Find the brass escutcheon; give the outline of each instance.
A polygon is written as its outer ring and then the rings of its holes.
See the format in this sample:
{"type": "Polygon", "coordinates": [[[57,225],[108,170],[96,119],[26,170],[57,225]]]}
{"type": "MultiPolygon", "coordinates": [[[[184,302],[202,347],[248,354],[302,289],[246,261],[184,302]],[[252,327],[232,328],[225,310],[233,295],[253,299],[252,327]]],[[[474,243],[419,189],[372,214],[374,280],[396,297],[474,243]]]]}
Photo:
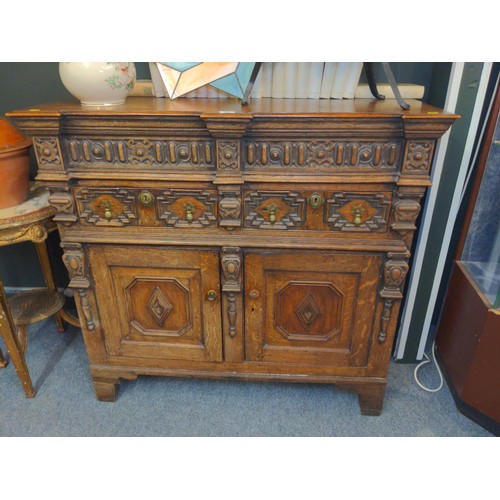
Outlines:
{"type": "Polygon", "coordinates": [[[313,208],[317,208],[322,206],[324,203],[324,199],[322,195],[318,193],[314,193],[309,196],[308,201],[309,205],[313,208]]]}
{"type": "Polygon", "coordinates": [[[139,194],[138,198],[139,202],[144,206],[149,206],[153,204],[154,200],[154,196],[148,191],[143,191],[139,194]]]}

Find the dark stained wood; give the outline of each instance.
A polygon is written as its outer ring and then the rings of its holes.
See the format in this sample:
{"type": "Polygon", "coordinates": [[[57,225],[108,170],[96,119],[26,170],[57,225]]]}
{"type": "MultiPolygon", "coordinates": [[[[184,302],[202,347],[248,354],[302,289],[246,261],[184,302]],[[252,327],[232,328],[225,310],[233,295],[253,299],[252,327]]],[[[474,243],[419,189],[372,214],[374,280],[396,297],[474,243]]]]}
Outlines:
{"type": "Polygon", "coordinates": [[[500,425],[500,392],[498,384],[500,380],[500,343],[499,339],[500,325],[500,311],[493,309],[462,263],[458,261],[454,265],[446,299],[436,338],[436,347],[444,369],[458,399],[485,415],[500,425]]]}
{"type": "Polygon", "coordinates": [[[50,187],[66,263],[74,288],[97,398],[113,402],[120,379],[134,379],[140,374],[329,383],[358,393],[362,414],[377,415],[382,409],[389,360],[421,199],[430,183],[429,174],[436,141],[458,117],[414,100],[405,112],[392,100],[254,100],[243,108],[237,99],[209,100],[130,98],[125,105],[106,108],[82,107],[75,103],[46,104],[8,114],[32,137],[39,168],[38,178],[50,187]]]}

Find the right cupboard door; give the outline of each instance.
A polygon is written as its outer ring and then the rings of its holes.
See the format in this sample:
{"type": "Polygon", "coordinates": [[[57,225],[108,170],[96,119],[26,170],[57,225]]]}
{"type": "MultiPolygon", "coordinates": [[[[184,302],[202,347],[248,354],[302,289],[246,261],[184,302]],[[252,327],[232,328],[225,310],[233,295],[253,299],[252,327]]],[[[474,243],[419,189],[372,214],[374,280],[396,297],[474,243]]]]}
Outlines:
{"type": "Polygon", "coordinates": [[[382,261],[382,256],[375,254],[350,254],[327,252],[255,252],[246,252],[245,259],[245,347],[247,360],[267,362],[361,367],[366,365],[368,357],[374,323],[382,261]]]}

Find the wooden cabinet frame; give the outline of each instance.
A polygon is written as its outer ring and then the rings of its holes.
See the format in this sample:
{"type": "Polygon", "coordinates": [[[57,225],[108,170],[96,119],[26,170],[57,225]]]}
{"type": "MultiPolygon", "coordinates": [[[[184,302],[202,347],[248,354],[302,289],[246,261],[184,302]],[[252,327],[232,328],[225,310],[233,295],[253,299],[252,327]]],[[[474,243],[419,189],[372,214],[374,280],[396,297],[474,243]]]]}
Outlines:
{"type": "Polygon", "coordinates": [[[120,378],[133,379],[141,374],[329,383],[358,392],[362,414],[377,415],[382,409],[388,366],[421,198],[430,184],[429,175],[436,141],[458,117],[414,100],[410,110],[402,110],[395,101],[357,101],[260,99],[243,108],[238,101],[130,98],[125,106],[108,108],[83,108],[75,104],[54,104],[10,113],[22,130],[32,136],[39,168],[38,179],[49,186],[67,266],[75,293],[97,398],[114,401],[120,378]]]}

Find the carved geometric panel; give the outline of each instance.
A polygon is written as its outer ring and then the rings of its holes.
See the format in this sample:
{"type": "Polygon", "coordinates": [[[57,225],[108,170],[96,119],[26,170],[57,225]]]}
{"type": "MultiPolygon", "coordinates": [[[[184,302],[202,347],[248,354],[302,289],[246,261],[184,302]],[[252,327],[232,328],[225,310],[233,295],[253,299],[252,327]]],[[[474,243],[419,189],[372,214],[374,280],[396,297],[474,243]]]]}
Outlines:
{"type": "Polygon", "coordinates": [[[202,190],[188,190],[172,189],[163,192],[158,198],[159,204],[159,218],[164,221],[167,226],[183,228],[200,228],[217,225],[217,198],[215,192],[202,190]]]}
{"type": "Polygon", "coordinates": [[[158,325],[160,327],[162,327],[168,315],[173,307],[172,305],[165,296],[159,287],[156,287],[154,290],[146,307],[151,314],[152,317],[158,325]]]}
{"type": "Polygon", "coordinates": [[[388,192],[382,193],[354,193],[342,192],[340,193],[334,193],[331,198],[327,200],[327,220],[330,224],[330,229],[334,231],[384,232],[387,230],[392,197],[392,193],[388,192]]]}
{"type": "Polygon", "coordinates": [[[127,308],[131,327],[143,335],[151,335],[182,336],[191,328],[193,323],[191,301],[191,294],[186,285],[174,278],[158,278],[136,277],[124,289],[126,299],[128,304],[127,308]]]}
{"type": "Polygon", "coordinates": [[[322,312],[314,299],[314,296],[308,293],[295,311],[295,313],[303,325],[305,330],[308,331],[310,330],[311,326],[318,317],[321,316],[322,312]]]}
{"type": "Polygon", "coordinates": [[[54,168],[62,167],[63,162],[58,139],[54,138],[37,138],[33,138],[33,142],[38,164],[41,169],[54,168]]]}
{"type": "Polygon", "coordinates": [[[135,197],[133,193],[121,188],[75,188],[75,194],[77,209],[81,221],[98,226],[102,225],[107,226],[123,226],[132,223],[136,218],[135,197]]]}
{"type": "Polygon", "coordinates": [[[414,141],[408,143],[406,148],[404,161],[402,171],[409,174],[427,174],[430,168],[430,163],[434,149],[434,141],[414,141]]]}
{"type": "Polygon", "coordinates": [[[275,304],[275,327],[287,340],[310,341],[327,341],[340,332],[342,322],[343,294],[330,282],[291,281],[276,293],[275,304]]]}
{"type": "Polygon", "coordinates": [[[278,191],[276,192],[267,191],[265,192],[255,192],[247,193],[244,198],[244,227],[252,228],[271,229],[286,229],[295,228],[303,226],[305,219],[305,200],[299,193],[278,191]]]}

